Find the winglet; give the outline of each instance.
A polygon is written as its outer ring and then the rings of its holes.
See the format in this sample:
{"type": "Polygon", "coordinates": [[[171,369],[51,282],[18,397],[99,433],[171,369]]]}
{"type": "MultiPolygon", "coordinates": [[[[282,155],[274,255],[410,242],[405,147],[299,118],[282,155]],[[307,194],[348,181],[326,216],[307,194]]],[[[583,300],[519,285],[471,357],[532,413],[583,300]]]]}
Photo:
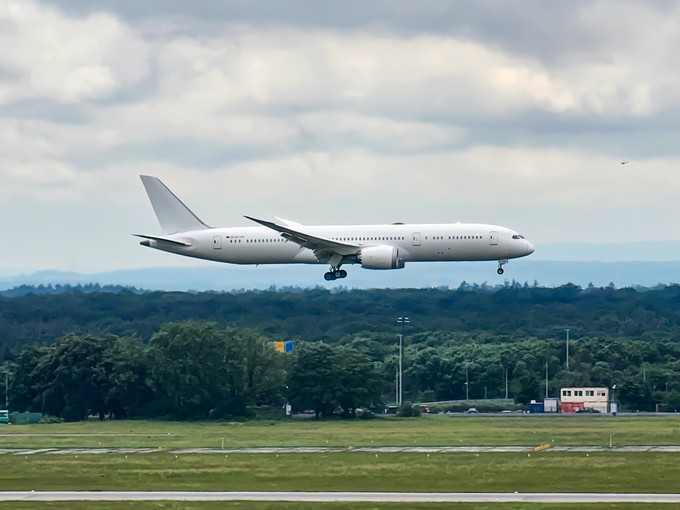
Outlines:
{"type": "Polygon", "coordinates": [[[284,225],[295,228],[296,227],[303,227],[303,225],[297,222],[296,222],[279,217],[275,217],[276,220],[280,222],[284,225]]]}
{"type": "Polygon", "coordinates": [[[170,234],[187,231],[208,229],[211,228],[202,221],[176,196],[156,177],[144,175],[139,175],[141,179],[164,234],[170,234]]]}

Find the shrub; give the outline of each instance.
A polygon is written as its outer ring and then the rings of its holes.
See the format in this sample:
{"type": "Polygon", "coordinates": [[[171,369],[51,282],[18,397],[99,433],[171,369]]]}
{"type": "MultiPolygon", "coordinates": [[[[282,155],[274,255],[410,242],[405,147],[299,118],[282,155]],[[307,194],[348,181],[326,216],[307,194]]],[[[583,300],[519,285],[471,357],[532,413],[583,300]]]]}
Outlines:
{"type": "Polygon", "coordinates": [[[402,403],[397,412],[397,416],[402,417],[417,417],[421,415],[421,410],[419,406],[413,405],[410,401],[402,403]]]}

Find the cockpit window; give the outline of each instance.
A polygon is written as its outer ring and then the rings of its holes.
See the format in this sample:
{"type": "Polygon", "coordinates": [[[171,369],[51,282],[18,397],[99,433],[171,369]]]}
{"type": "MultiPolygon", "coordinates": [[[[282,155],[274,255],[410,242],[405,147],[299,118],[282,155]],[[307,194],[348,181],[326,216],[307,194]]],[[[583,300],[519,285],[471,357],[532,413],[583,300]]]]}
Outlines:
{"type": "Polygon", "coordinates": [[[511,238],[516,239],[524,239],[524,236],[517,234],[511,236],[513,237],[511,238]]]}

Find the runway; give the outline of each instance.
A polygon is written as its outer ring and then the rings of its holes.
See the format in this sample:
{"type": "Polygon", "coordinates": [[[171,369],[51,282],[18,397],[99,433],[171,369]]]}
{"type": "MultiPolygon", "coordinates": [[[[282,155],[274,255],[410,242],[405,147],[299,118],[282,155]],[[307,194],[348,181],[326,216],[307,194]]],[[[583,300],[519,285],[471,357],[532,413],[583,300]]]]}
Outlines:
{"type": "Polygon", "coordinates": [[[247,491],[225,492],[207,492],[203,491],[189,492],[162,491],[154,492],[122,491],[39,491],[35,492],[19,491],[0,492],[0,501],[245,501],[284,502],[358,502],[413,503],[480,503],[503,502],[548,503],[680,503],[680,494],[633,494],[611,493],[443,493],[381,492],[254,492],[247,491]]]}
{"type": "MultiPolygon", "coordinates": [[[[426,453],[430,454],[443,453],[529,453],[534,451],[536,447],[522,446],[457,446],[451,447],[441,446],[419,447],[262,447],[240,448],[150,448],[146,447],[134,448],[30,448],[0,448],[0,455],[34,455],[38,454],[57,455],[141,454],[162,453],[171,453],[176,455],[201,454],[320,454],[351,452],[356,453],[426,453]]],[[[617,447],[589,446],[553,446],[543,450],[543,453],[555,452],[616,453],[630,453],[653,452],[680,453],[680,446],[676,445],[666,446],[621,446],[617,447]]]]}

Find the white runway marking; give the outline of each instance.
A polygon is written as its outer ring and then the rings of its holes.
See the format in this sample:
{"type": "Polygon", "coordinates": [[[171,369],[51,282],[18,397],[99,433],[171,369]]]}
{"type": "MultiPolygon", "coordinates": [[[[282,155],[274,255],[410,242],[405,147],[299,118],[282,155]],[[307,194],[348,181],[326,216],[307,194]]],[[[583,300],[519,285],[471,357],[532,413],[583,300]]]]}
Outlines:
{"type": "Polygon", "coordinates": [[[423,503],[446,502],[456,503],[471,502],[519,502],[542,503],[680,503],[680,494],[633,494],[611,493],[453,493],[369,492],[257,492],[253,491],[215,492],[198,491],[190,492],[160,491],[156,492],[130,491],[98,491],[94,492],[80,491],[8,491],[0,493],[0,501],[271,501],[294,502],[419,502],[423,503]]]}
{"type": "MultiPolygon", "coordinates": [[[[535,447],[525,446],[498,446],[410,447],[363,447],[359,446],[354,448],[338,447],[286,447],[216,448],[151,448],[147,447],[133,448],[50,448],[33,449],[11,448],[0,449],[0,455],[8,454],[21,455],[46,454],[52,455],[121,454],[171,453],[176,455],[187,454],[270,454],[293,453],[303,454],[320,453],[362,452],[367,453],[516,453],[533,452],[535,447]]],[[[601,446],[553,446],[542,451],[542,453],[558,452],[631,453],[649,452],[680,453],[680,445],[668,445],[664,446],[623,446],[610,448],[601,446]]]]}

